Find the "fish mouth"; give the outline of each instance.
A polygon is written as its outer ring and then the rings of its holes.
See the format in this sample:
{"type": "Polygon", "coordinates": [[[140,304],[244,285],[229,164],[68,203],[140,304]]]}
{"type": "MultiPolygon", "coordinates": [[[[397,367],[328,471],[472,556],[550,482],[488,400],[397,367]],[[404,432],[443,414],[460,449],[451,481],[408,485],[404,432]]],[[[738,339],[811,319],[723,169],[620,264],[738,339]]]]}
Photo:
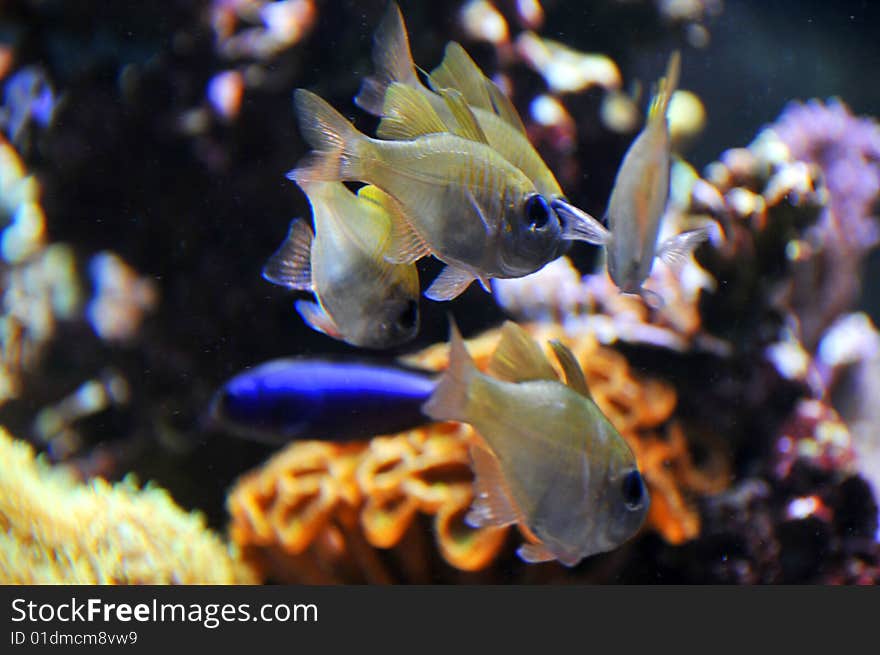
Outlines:
{"type": "Polygon", "coordinates": [[[562,198],[554,198],[551,202],[551,207],[560,219],[563,239],[584,241],[596,245],[605,245],[609,240],[610,232],[601,222],[586,212],[562,198]]]}

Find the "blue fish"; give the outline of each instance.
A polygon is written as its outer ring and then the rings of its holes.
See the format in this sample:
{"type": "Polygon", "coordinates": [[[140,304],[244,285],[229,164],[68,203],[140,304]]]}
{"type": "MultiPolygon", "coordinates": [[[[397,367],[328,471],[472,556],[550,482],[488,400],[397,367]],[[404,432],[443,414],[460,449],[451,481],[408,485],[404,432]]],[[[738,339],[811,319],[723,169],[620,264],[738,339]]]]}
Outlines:
{"type": "Polygon", "coordinates": [[[236,375],[216,393],[211,405],[211,419],[217,426],[243,437],[279,445],[295,439],[322,439],[345,441],[398,432],[430,422],[420,409],[435,390],[435,374],[398,365],[310,358],[290,358],[270,361],[236,375]]]}

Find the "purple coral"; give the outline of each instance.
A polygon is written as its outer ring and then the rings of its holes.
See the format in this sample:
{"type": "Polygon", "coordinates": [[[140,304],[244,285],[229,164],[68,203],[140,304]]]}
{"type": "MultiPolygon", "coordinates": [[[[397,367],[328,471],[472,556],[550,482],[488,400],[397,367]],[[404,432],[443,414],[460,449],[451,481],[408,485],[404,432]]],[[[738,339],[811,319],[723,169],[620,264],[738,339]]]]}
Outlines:
{"type": "Polygon", "coordinates": [[[830,194],[830,206],[833,217],[845,231],[843,236],[851,243],[876,244],[880,234],[876,217],[876,202],[880,193],[880,126],[872,119],[853,116],[846,105],[838,99],[831,99],[826,104],[814,99],[804,104],[790,103],[772,128],[789,149],[794,159],[814,163],[822,169],[830,194]]]}
{"type": "Polygon", "coordinates": [[[819,220],[807,235],[818,256],[795,272],[795,284],[789,300],[799,318],[802,341],[812,347],[832,320],[852,306],[860,290],[859,280],[862,260],[869,250],[880,242],[880,222],[877,215],[880,196],[880,125],[871,119],[855,117],[841,100],[833,99],[825,103],[817,100],[790,104],[771,128],[788,148],[793,158],[816,165],[822,170],[829,193],[829,203],[819,220]]]}

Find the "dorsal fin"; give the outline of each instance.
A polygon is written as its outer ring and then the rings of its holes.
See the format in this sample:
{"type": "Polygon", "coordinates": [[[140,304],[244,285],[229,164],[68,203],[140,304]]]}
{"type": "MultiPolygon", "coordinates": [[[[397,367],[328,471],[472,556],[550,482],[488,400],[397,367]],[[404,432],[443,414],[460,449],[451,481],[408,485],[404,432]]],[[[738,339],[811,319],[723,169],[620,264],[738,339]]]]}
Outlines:
{"type": "Polygon", "coordinates": [[[488,449],[476,443],[471,443],[469,450],[475,477],[474,482],[474,501],[464,520],[473,527],[495,526],[500,527],[521,521],[521,515],[510,495],[506,485],[504,476],[497,458],[488,449]]]}
{"type": "Polygon", "coordinates": [[[446,88],[440,90],[439,93],[443,98],[452,115],[456,125],[452,130],[454,134],[472,141],[480,142],[488,145],[488,141],[471,108],[465,100],[461,92],[455,89],[446,88]]]}
{"type": "Polygon", "coordinates": [[[424,93],[418,89],[400,83],[394,82],[388,86],[382,111],[383,115],[377,130],[377,136],[384,139],[399,140],[408,140],[427,134],[448,132],[448,128],[439,117],[424,93]]]}
{"type": "Polygon", "coordinates": [[[485,75],[460,44],[456,42],[449,42],[446,47],[444,57],[440,65],[430,74],[429,79],[432,88],[438,92],[445,88],[458,90],[463,96],[466,104],[488,111],[494,111],[486,83],[485,75]]]}
{"type": "Polygon", "coordinates": [[[296,290],[313,291],[310,262],[311,246],[314,236],[311,227],[303,219],[294,219],[291,223],[287,236],[281,246],[267,261],[262,272],[263,278],[274,284],[296,290]]]}
{"type": "Polygon", "coordinates": [[[552,340],[550,344],[558,361],[564,372],[566,385],[578,393],[588,398],[592,398],[591,394],[587,385],[583,371],[575,356],[570,349],[558,340],[552,340]]]}
{"type": "Polygon", "coordinates": [[[650,123],[662,119],[665,123],[668,106],[672,95],[677,88],[679,80],[680,70],[680,52],[677,50],[671,54],[668,64],[665,76],[659,81],[657,91],[651,103],[648,113],[648,122],[650,123]]]}
{"type": "Polygon", "coordinates": [[[506,321],[502,327],[501,332],[501,337],[489,363],[488,370],[491,374],[500,379],[513,382],[520,382],[534,380],[549,380],[558,381],[557,375],[538,344],[531,337],[526,331],[511,321],[506,321]]]}
{"type": "Polygon", "coordinates": [[[491,80],[486,79],[486,85],[493,107],[495,113],[502,119],[512,127],[524,135],[528,136],[520,116],[509,97],[491,80]]]}
{"type": "Polygon", "coordinates": [[[358,94],[355,99],[355,103],[364,110],[374,115],[382,115],[383,103],[389,84],[396,82],[411,86],[420,86],[413,61],[406,29],[401,11],[396,2],[391,2],[374,34],[373,61],[375,69],[373,76],[365,78],[358,94]]]}

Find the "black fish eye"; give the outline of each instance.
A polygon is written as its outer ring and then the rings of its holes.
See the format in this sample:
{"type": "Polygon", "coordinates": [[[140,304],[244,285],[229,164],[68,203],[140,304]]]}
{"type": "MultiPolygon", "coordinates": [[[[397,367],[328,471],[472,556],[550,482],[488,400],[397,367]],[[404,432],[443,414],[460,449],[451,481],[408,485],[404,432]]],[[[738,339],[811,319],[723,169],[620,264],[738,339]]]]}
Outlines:
{"type": "Polygon", "coordinates": [[[621,488],[624,501],[628,509],[635,509],[641,505],[644,493],[644,488],[642,478],[640,474],[637,470],[633,470],[623,478],[621,488]]]}
{"type": "Polygon", "coordinates": [[[408,300],[404,309],[398,318],[398,323],[401,327],[410,328],[414,326],[417,320],[418,308],[418,304],[412,300],[408,300]]]}
{"type": "Polygon", "coordinates": [[[545,227],[550,220],[551,210],[545,199],[540,194],[535,194],[527,197],[525,207],[530,229],[535,230],[545,227]]]}

